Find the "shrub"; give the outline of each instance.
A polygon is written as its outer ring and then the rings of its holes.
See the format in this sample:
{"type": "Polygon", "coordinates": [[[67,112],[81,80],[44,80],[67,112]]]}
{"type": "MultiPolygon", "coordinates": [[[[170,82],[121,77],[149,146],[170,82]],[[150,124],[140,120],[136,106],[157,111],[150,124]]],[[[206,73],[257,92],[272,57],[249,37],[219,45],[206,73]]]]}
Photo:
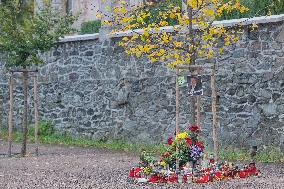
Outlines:
{"type": "Polygon", "coordinates": [[[39,135],[42,136],[49,136],[53,134],[54,134],[54,125],[50,122],[41,121],[39,124],[39,135]]]}
{"type": "Polygon", "coordinates": [[[81,34],[87,34],[98,33],[100,28],[101,28],[101,21],[99,20],[93,20],[95,21],[91,21],[83,22],[81,25],[81,34]]]}
{"type": "MultiPolygon", "coordinates": [[[[40,121],[38,127],[38,133],[40,137],[50,136],[54,134],[55,130],[54,129],[54,125],[49,121],[40,121]]],[[[29,134],[30,136],[34,136],[34,127],[35,126],[29,128],[29,134]]]]}

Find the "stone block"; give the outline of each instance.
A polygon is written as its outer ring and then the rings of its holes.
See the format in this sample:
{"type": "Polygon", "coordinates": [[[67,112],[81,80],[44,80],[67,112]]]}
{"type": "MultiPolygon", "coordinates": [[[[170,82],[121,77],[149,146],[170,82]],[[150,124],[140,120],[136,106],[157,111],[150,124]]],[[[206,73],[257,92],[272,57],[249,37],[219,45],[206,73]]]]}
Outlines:
{"type": "Polygon", "coordinates": [[[282,49],[282,43],[277,42],[273,42],[272,41],[271,46],[274,50],[278,50],[282,49]]]}
{"type": "Polygon", "coordinates": [[[275,40],[276,38],[276,42],[283,43],[284,43],[284,27],[283,27],[279,30],[281,31],[277,34],[275,40]]]}

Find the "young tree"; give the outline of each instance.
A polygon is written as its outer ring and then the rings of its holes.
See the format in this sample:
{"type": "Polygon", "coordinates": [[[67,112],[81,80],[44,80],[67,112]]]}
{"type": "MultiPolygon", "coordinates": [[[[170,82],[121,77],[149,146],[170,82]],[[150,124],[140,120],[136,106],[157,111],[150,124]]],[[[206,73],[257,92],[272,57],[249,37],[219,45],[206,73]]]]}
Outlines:
{"type": "MultiPolygon", "coordinates": [[[[160,62],[164,63],[171,69],[179,65],[183,65],[196,64],[198,60],[204,61],[215,57],[223,52],[224,47],[228,46],[233,43],[239,40],[239,33],[240,31],[238,27],[241,23],[236,25],[233,30],[226,28],[221,24],[215,21],[219,19],[224,13],[236,12],[245,13],[248,9],[240,3],[240,0],[167,0],[159,1],[147,0],[146,3],[133,7],[129,7],[129,1],[121,0],[112,7],[106,7],[112,14],[107,15],[101,15],[105,18],[103,24],[112,28],[113,36],[122,32],[126,32],[127,36],[123,37],[119,43],[125,50],[127,54],[139,57],[146,55],[151,62],[160,62]]],[[[215,159],[217,157],[216,121],[213,125],[213,138],[215,159]]]]}
{"type": "Polygon", "coordinates": [[[50,4],[46,3],[44,8],[33,14],[33,6],[23,6],[22,1],[18,0],[7,0],[0,4],[0,18],[1,22],[0,27],[0,51],[4,51],[4,57],[6,61],[6,66],[15,68],[15,67],[23,69],[23,80],[24,102],[23,123],[22,127],[23,133],[23,143],[21,153],[23,157],[26,153],[27,129],[27,103],[28,81],[28,69],[30,66],[37,65],[44,63],[40,56],[40,54],[51,49],[60,38],[72,31],[71,27],[76,18],[71,15],[65,15],[55,11],[51,8],[50,4]]]}
{"type": "Polygon", "coordinates": [[[223,51],[224,46],[229,46],[232,42],[236,42],[239,38],[236,30],[228,30],[222,25],[213,23],[225,12],[230,12],[235,11],[244,12],[248,9],[241,5],[239,0],[230,0],[226,3],[222,0],[183,0],[184,8],[174,3],[176,1],[170,0],[159,1],[156,4],[151,1],[132,10],[132,12],[127,11],[127,4],[124,0],[120,0],[118,5],[113,8],[112,18],[103,22],[104,24],[116,27],[112,32],[131,31],[131,36],[123,38],[119,45],[124,47],[127,53],[139,57],[144,54],[153,62],[159,61],[166,62],[169,68],[173,68],[177,65],[184,64],[191,64],[196,62],[196,58],[203,59],[212,59],[217,48],[220,53],[223,51]],[[167,31],[167,28],[161,28],[169,25],[173,25],[173,31],[167,31]]]}

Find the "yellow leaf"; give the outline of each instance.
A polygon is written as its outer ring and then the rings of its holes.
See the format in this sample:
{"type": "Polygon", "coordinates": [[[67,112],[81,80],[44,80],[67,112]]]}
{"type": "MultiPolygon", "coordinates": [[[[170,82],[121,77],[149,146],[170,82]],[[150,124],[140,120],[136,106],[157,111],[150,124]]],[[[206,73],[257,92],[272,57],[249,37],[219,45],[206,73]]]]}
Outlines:
{"type": "Polygon", "coordinates": [[[98,13],[97,12],[96,17],[97,19],[101,19],[102,17],[102,15],[98,13]]]}
{"type": "Polygon", "coordinates": [[[152,59],[150,59],[152,63],[156,61],[157,61],[157,59],[153,57],[150,58],[152,59]]]}
{"type": "Polygon", "coordinates": [[[122,40],[124,41],[128,41],[129,40],[128,37],[123,37],[122,40]]]}
{"type": "Polygon", "coordinates": [[[110,6],[106,6],[105,9],[106,11],[110,12],[111,10],[110,6]]]}
{"type": "Polygon", "coordinates": [[[210,16],[214,15],[214,10],[210,9],[206,9],[203,11],[206,15],[210,16]]]}
{"type": "Polygon", "coordinates": [[[143,34],[145,37],[149,37],[149,32],[147,30],[143,30],[143,34]]]}
{"type": "Polygon", "coordinates": [[[160,49],[160,53],[163,54],[165,54],[166,51],[164,49],[160,49]]]}
{"type": "Polygon", "coordinates": [[[168,24],[169,23],[165,21],[162,21],[158,24],[161,26],[167,26],[168,24]]]}
{"type": "Polygon", "coordinates": [[[142,23],[143,22],[143,18],[139,17],[138,16],[137,21],[138,23],[142,23]]]}

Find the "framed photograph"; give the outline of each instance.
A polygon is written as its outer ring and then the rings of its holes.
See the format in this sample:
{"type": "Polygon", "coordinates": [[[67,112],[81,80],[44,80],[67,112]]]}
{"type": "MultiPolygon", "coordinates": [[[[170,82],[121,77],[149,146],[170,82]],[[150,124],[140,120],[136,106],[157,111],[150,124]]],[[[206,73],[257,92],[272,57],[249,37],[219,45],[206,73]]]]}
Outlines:
{"type": "Polygon", "coordinates": [[[203,95],[202,79],[201,75],[193,76],[195,75],[191,75],[187,76],[187,84],[189,91],[189,95],[192,96],[198,96],[203,95]]]}

